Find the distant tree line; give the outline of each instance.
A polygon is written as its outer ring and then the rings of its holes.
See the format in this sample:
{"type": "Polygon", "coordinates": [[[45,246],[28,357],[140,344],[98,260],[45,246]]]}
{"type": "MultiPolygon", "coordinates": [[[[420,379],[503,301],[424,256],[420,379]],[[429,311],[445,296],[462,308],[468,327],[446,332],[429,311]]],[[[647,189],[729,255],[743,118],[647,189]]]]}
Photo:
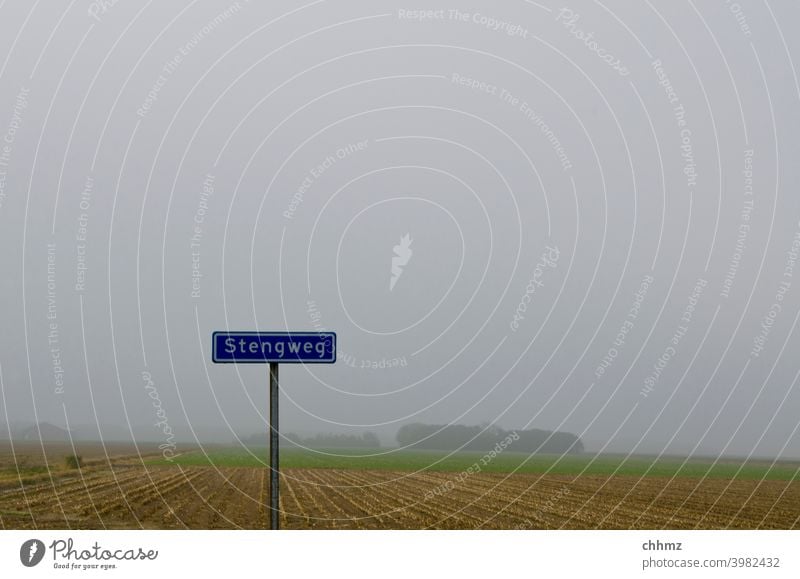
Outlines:
{"type": "MultiPolygon", "coordinates": [[[[319,433],[309,437],[303,437],[294,433],[288,433],[284,435],[285,441],[289,444],[293,444],[298,446],[314,448],[379,448],[381,445],[378,436],[372,432],[366,432],[361,434],[349,434],[319,433]]],[[[267,438],[267,433],[258,433],[242,440],[245,444],[256,445],[262,445],[266,444],[267,438]]]]}
{"type": "Polygon", "coordinates": [[[397,432],[396,439],[400,446],[436,450],[460,450],[482,451],[491,450],[497,443],[514,432],[520,438],[507,448],[513,452],[565,454],[567,453],[582,453],[585,447],[579,437],[571,433],[536,429],[512,431],[507,431],[494,426],[436,425],[413,423],[402,426],[397,432]]]}
{"type": "Polygon", "coordinates": [[[376,434],[372,432],[365,432],[361,434],[347,434],[319,433],[309,437],[304,437],[291,433],[286,435],[287,439],[295,444],[313,448],[377,448],[381,446],[380,441],[376,434]]]}

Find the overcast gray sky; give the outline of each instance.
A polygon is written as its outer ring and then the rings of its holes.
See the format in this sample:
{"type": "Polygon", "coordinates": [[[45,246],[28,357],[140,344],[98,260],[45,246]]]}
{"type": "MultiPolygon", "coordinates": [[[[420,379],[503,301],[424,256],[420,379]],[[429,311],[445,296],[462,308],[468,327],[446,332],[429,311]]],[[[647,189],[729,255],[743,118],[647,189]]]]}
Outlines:
{"type": "Polygon", "coordinates": [[[265,428],[267,368],[211,364],[210,339],[213,330],[332,330],[338,332],[339,360],[335,366],[282,367],[282,429],[301,432],[373,430],[388,441],[400,425],[413,421],[567,430],[580,435],[591,450],[800,456],[797,327],[800,298],[798,173],[800,91],[795,65],[800,49],[792,24],[800,20],[795,1],[635,2],[461,2],[457,5],[379,1],[317,2],[11,2],[0,8],[0,352],[3,422],[46,422],[159,441],[165,421],[180,440],[232,438],[265,428]]]}

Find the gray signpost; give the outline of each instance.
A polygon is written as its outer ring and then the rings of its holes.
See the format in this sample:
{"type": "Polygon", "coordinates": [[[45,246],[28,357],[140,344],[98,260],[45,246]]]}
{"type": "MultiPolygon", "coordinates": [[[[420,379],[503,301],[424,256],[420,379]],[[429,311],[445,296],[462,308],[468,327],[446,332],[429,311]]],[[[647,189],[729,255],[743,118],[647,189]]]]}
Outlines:
{"type": "Polygon", "coordinates": [[[271,530],[278,530],[280,526],[279,487],[279,420],[278,416],[279,396],[279,363],[290,363],[312,364],[321,363],[336,363],[336,334],[332,332],[214,332],[212,336],[212,359],[214,363],[232,363],[269,364],[269,450],[270,486],[269,490],[270,526],[271,530]]]}
{"type": "Polygon", "coordinates": [[[272,362],[269,367],[270,378],[269,383],[269,454],[270,482],[269,486],[270,496],[270,528],[277,531],[280,527],[279,516],[279,423],[278,417],[279,395],[279,364],[272,362]]]}

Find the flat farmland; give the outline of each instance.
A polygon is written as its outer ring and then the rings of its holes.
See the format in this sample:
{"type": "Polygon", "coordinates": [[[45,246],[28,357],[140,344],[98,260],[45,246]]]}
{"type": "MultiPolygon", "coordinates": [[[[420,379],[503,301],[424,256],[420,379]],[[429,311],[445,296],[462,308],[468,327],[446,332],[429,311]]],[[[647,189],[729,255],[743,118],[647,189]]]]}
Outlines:
{"type": "MultiPolygon", "coordinates": [[[[740,529],[800,529],[800,486],[797,463],[750,462],[695,460],[576,456],[565,459],[506,454],[476,470],[481,454],[389,453],[360,453],[287,451],[282,455],[281,510],[282,527],[289,529],[659,529],[663,528],[740,529]]],[[[75,450],[85,458],[81,469],[67,467],[63,459],[73,449],[49,445],[45,454],[40,447],[15,444],[13,452],[4,446],[0,452],[0,527],[8,529],[77,529],[98,528],[203,529],[268,528],[267,481],[263,449],[241,450],[218,449],[186,452],[173,462],[163,461],[155,448],[123,446],[84,446],[75,450]]]]}

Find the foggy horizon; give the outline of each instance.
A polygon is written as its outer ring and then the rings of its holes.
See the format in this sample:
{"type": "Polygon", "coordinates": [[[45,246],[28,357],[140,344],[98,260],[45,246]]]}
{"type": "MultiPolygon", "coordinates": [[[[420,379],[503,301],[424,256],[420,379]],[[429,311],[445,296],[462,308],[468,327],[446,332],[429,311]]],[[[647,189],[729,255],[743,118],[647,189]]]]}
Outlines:
{"type": "Polygon", "coordinates": [[[267,366],[217,365],[210,360],[212,331],[335,331],[339,338],[336,365],[281,365],[281,432],[377,434],[386,447],[403,424],[492,424],[516,431],[533,428],[574,433],[593,452],[797,459],[800,361],[796,358],[800,295],[795,268],[800,246],[800,166],[792,160],[800,144],[800,88],[793,64],[798,40],[775,25],[799,20],[800,6],[786,2],[758,12],[743,3],[744,20],[727,5],[577,4],[571,8],[520,2],[491,6],[475,1],[422,14],[387,1],[265,5],[244,1],[150,6],[119,2],[101,11],[47,11],[16,1],[3,6],[0,41],[8,57],[0,65],[0,296],[0,425],[46,423],[90,432],[106,440],[165,440],[164,424],[180,443],[226,442],[267,430],[267,366]]]}

